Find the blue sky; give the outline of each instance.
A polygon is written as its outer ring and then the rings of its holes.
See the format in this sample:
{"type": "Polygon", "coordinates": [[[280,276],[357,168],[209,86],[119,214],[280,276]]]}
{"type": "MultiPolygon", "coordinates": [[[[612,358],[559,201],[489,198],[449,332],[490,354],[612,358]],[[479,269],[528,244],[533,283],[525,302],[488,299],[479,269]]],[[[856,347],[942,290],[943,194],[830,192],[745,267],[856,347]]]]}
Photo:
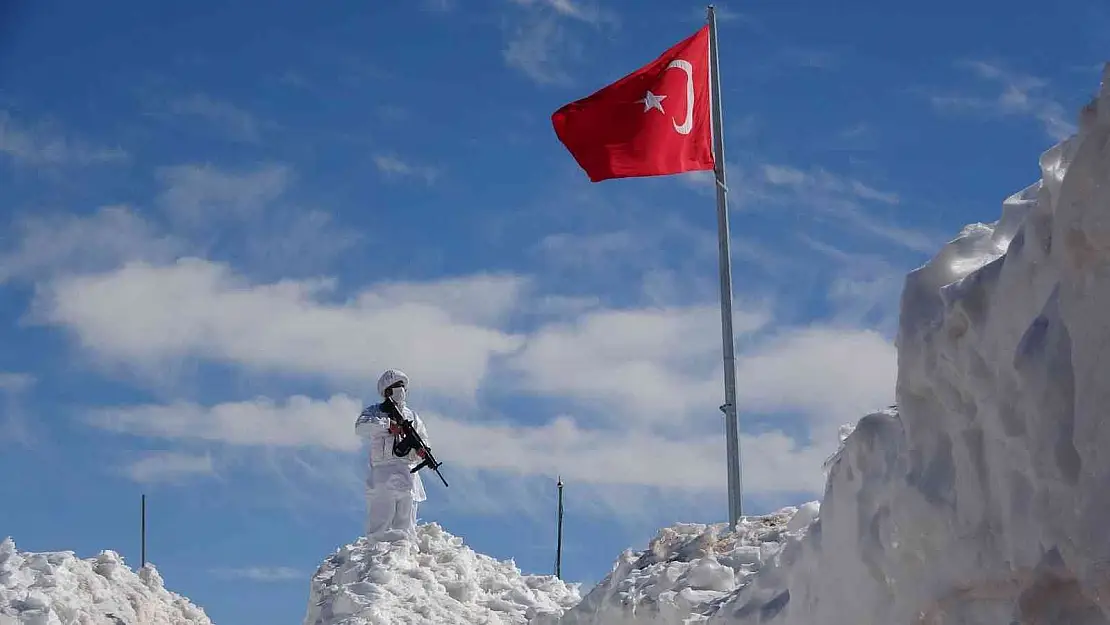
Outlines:
{"type": "MultiPolygon", "coordinates": [[[[419,512],[495,558],[513,557],[526,572],[552,572],[556,474],[567,481],[565,578],[596,583],[624,547],[641,548],[662,524],[726,519],[715,216],[712,189],[700,175],[589,183],[550,131],[550,112],[644,64],[703,24],[704,5],[692,2],[555,0],[423,0],[391,3],[114,3],[112,10],[81,3],[8,3],[0,17],[0,466],[0,531],[28,550],[118,551],[138,565],[138,497],[148,493],[148,552],[172,589],[190,596],[222,624],[300,623],[311,572],[333,549],[356,538],[362,524],[361,455],[351,426],[383,368],[404,368],[451,488],[425,477],[430,499],[419,512]]],[[[997,219],[1002,199],[1037,179],[1038,154],[1071,131],[1077,110],[1097,88],[1110,11],[1096,3],[777,3],[755,0],[721,6],[720,42],[731,208],[746,511],[757,513],[818,497],[838,426],[893,400],[898,299],[903,276],[967,223],[997,219]]]]}

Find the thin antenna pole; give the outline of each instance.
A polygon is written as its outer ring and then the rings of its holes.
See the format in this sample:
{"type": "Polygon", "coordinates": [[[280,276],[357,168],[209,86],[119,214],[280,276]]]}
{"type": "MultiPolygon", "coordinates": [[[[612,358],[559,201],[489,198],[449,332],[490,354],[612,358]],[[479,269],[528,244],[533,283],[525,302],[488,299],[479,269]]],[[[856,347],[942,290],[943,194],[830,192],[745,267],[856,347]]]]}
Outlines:
{"type": "Polygon", "coordinates": [[[741,465],[736,398],[735,343],[733,328],[731,262],[727,198],[726,167],[719,72],[717,30],[715,6],[708,5],[708,17],[710,36],[709,43],[713,142],[714,146],[719,248],[721,314],[725,395],[725,404],[720,407],[726,419],[727,471],[729,514],[730,527],[736,527],[742,514],[742,481],[740,469],[741,465]]]}
{"type": "Polygon", "coordinates": [[[146,494],[141,494],[140,525],[141,555],[141,567],[139,568],[145,567],[146,561],[146,494]]]}
{"type": "Polygon", "coordinates": [[[563,523],[563,482],[560,475],[557,482],[558,494],[557,531],[557,544],[555,572],[556,576],[561,579],[561,559],[562,545],[563,523]]]}

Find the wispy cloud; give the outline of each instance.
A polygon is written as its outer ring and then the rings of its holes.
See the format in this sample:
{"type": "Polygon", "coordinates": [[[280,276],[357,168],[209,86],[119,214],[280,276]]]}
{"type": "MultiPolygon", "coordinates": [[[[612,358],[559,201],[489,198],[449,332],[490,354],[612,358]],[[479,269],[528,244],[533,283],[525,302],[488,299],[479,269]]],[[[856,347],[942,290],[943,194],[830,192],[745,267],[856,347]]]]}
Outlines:
{"type": "Polygon", "coordinates": [[[762,168],[764,178],[773,185],[792,187],[821,193],[854,196],[860,199],[873,200],[888,204],[899,204],[899,197],[896,193],[879,191],[858,180],[839,177],[823,169],[819,169],[808,172],[789,166],[766,164],[762,168]]]}
{"type": "Polygon", "coordinates": [[[379,154],[374,157],[374,162],[379,171],[389,178],[415,178],[424,180],[426,184],[433,184],[440,177],[441,173],[437,168],[425,165],[420,165],[412,163],[392,154],[379,154]]]}
{"type": "Polygon", "coordinates": [[[433,12],[442,13],[450,12],[455,8],[457,4],[456,0],[422,0],[422,7],[426,10],[433,12]]]}
{"type": "Polygon", "coordinates": [[[876,148],[879,142],[879,136],[875,127],[872,123],[862,121],[844,128],[836,132],[831,142],[832,146],[838,149],[863,150],[872,150],[876,148]]]}
{"type": "Polygon", "coordinates": [[[110,270],[127,260],[138,259],[160,262],[169,260],[184,249],[184,242],[172,236],[160,235],[134,210],[125,206],[106,206],[86,216],[70,213],[27,216],[16,221],[8,231],[18,233],[7,250],[0,246],[0,284],[13,279],[46,280],[57,275],[110,270]]]}
{"type": "Polygon", "coordinates": [[[267,162],[248,167],[218,167],[209,163],[189,163],[159,168],[154,172],[162,188],[155,201],[175,234],[189,240],[192,254],[205,255],[224,242],[233,256],[249,265],[254,272],[269,275],[308,275],[318,271],[362,239],[362,235],[337,222],[329,211],[318,208],[305,208],[290,199],[291,189],[299,179],[293,168],[285,163],[267,162]]]}
{"type": "Polygon", "coordinates": [[[238,139],[249,142],[257,142],[260,138],[260,124],[253,114],[231,103],[217,99],[205,94],[198,93],[173,99],[168,103],[168,109],[171,114],[198,117],[205,120],[238,139]]]}
{"type": "Polygon", "coordinates": [[[67,137],[59,130],[51,125],[41,123],[33,126],[16,121],[9,112],[0,110],[0,153],[5,154],[17,164],[36,166],[87,165],[124,161],[129,158],[128,153],[119,147],[101,147],[91,145],[81,140],[67,137]]]}
{"type": "Polygon", "coordinates": [[[409,109],[399,106],[386,104],[377,107],[376,111],[380,119],[384,122],[390,123],[406,121],[412,119],[412,113],[409,109]]]}
{"type": "MultiPolygon", "coordinates": [[[[142,405],[94,410],[86,416],[87,423],[109,431],[159,438],[192,440],[251,446],[315,446],[349,452],[357,448],[359,442],[350,435],[353,418],[363,409],[359,400],[343,395],[338,395],[325,402],[318,402],[304,396],[295,396],[280,404],[266,398],[220,404],[211,408],[187,402],[164,405],[142,405]]],[[[170,456],[158,455],[147,458],[141,468],[148,475],[167,468],[211,469],[211,459],[176,455],[170,456]]]]}
{"type": "Polygon", "coordinates": [[[519,9],[508,16],[509,26],[502,55],[506,64],[541,85],[566,85],[572,81],[568,66],[584,57],[584,50],[576,25],[595,28],[617,24],[616,13],[602,9],[599,5],[569,0],[510,0],[519,9]]]}
{"type": "Polygon", "coordinates": [[[22,373],[0,372],[0,390],[9,393],[20,393],[31,387],[35,383],[36,379],[33,375],[22,373]]]}
{"type": "Polygon", "coordinates": [[[841,59],[837,53],[827,50],[794,46],[786,46],[777,52],[783,63],[791,66],[812,69],[833,69],[839,66],[841,59]]]}
{"type": "Polygon", "coordinates": [[[175,483],[199,476],[210,476],[216,474],[211,455],[197,455],[168,451],[146,453],[142,458],[131,462],[123,467],[123,472],[127,477],[136,482],[145,484],[164,483],[175,483]]]}
{"type": "Polygon", "coordinates": [[[649,243],[630,230],[621,230],[585,235],[566,233],[559,233],[546,236],[537,245],[535,249],[552,262],[562,265],[573,265],[593,269],[603,265],[606,260],[613,260],[612,256],[634,259],[638,258],[649,243]]]}
{"type": "Polygon", "coordinates": [[[232,217],[239,219],[249,219],[257,216],[260,211],[284,192],[292,177],[292,170],[284,164],[268,163],[247,171],[226,171],[207,164],[189,164],[159,168],[155,174],[165,187],[159,198],[159,204],[180,222],[192,225],[206,222],[212,218],[232,217]]]}
{"type": "Polygon", "coordinates": [[[1076,130],[1074,123],[1068,120],[1068,114],[1063,105],[1047,93],[1049,84],[1045,79],[1007,69],[1000,64],[979,60],[959,61],[958,67],[967,70],[983,81],[999,87],[1000,91],[990,95],[983,95],[963,93],[932,93],[929,97],[931,103],[939,111],[951,113],[972,113],[990,116],[1020,116],[1032,118],[1041,124],[1045,132],[1051,139],[1059,141],[1073,134],[1076,130]]]}
{"type": "Polygon", "coordinates": [[[274,567],[264,566],[254,566],[242,568],[231,568],[213,569],[211,574],[224,579],[243,579],[258,582],[278,582],[303,580],[306,575],[292,568],[281,566],[274,567]]]}
{"type": "Polygon", "coordinates": [[[556,17],[539,17],[518,25],[513,30],[506,43],[503,53],[503,58],[508,66],[519,71],[537,83],[548,85],[564,85],[570,83],[570,75],[564,66],[566,55],[579,48],[579,44],[568,36],[565,26],[556,17]]]}
{"type": "Polygon", "coordinates": [[[863,206],[864,201],[887,205],[898,205],[902,200],[897,193],[879,190],[857,179],[834,174],[822,168],[816,168],[808,171],[785,165],[764,164],[759,167],[759,180],[763,186],[749,192],[759,193],[762,199],[770,197],[779,202],[788,201],[816,211],[820,214],[833,215],[851,227],[907,249],[918,252],[932,252],[939,244],[937,237],[872,216],[863,206]]]}
{"type": "Polygon", "coordinates": [[[611,12],[603,10],[597,2],[589,3],[576,0],[509,0],[515,4],[523,7],[536,8],[550,8],[556,15],[577,20],[588,23],[598,23],[604,21],[611,21],[616,18],[611,12]]]}
{"type": "Polygon", "coordinates": [[[36,321],[68,328],[78,336],[82,347],[105,361],[133,365],[137,374],[151,373],[181,361],[197,359],[228,363],[259,372],[294,374],[358,387],[388,366],[405,366],[422,379],[424,388],[464,398],[473,395],[493,355],[513,348],[519,339],[482,321],[492,314],[491,304],[510,305],[525,282],[518,277],[479,275],[407,287],[403,284],[384,284],[367,287],[345,302],[333,302],[336,281],[329,279],[282,280],[270,283],[255,283],[224,264],[187,257],[167,266],[132,262],[114,271],[93,275],[65,276],[40,286],[34,305],[36,321]]]}
{"type": "Polygon", "coordinates": [[[26,446],[31,445],[33,441],[30,424],[22,402],[22,397],[37,381],[33,375],[25,373],[5,372],[0,372],[0,419],[0,442],[4,441],[17,443],[26,446]]]}

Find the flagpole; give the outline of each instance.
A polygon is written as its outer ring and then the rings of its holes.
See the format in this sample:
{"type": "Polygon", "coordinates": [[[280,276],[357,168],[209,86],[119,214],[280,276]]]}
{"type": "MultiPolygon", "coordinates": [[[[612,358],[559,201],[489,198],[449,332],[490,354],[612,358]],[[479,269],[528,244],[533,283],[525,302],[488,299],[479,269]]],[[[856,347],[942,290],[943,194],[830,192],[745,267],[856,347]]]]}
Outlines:
{"type": "Polygon", "coordinates": [[[725,404],[720,407],[726,419],[727,474],[730,527],[735,527],[742,515],[742,478],[736,397],[735,342],[733,330],[731,262],[729,232],[726,174],[718,55],[717,28],[715,8],[712,4],[708,8],[712,122],[714,153],[719,245],[721,311],[725,394],[725,404]]]}

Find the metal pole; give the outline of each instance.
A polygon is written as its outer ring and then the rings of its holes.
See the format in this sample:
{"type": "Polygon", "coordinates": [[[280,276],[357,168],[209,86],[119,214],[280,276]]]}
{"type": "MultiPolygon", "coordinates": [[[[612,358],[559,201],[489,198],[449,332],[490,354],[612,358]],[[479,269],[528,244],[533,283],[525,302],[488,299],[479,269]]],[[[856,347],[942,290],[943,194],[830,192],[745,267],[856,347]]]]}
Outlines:
{"type": "Polygon", "coordinates": [[[712,114],[719,244],[720,287],[725,397],[725,404],[720,407],[726,419],[727,466],[730,527],[734,527],[742,515],[742,489],[741,466],[736,400],[735,341],[733,334],[732,291],[730,241],[728,215],[726,174],[718,55],[717,28],[714,5],[708,5],[708,18],[710,33],[709,46],[712,114]]]}
{"type": "Polygon", "coordinates": [[[141,508],[140,512],[141,520],[141,527],[140,531],[141,537],[141,567],[139,568],[145,567],[146,559],[146,498],[145,494],[141,494],[141,508]]]}
{"type": "Polygon", "coordinates": [[[563,523],[563,482],[560,475],[557,482],[558,494],[557,531],[557,546],[555,572],[556,576],[561,579],[561,557],[562,545],[563,523]]]}

